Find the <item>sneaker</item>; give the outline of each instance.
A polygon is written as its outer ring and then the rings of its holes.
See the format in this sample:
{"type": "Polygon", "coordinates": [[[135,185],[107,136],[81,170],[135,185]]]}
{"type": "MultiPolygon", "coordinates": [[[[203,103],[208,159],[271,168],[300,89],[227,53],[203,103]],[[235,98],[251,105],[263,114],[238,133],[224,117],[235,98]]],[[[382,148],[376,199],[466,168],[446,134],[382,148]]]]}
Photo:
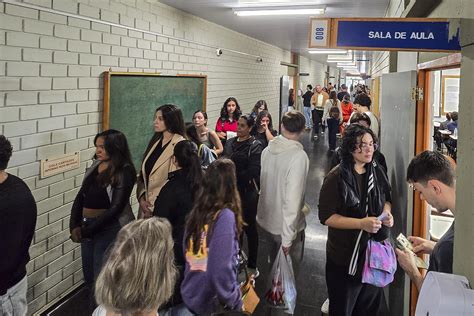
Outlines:
{"type": "Polygon", "coordinates": [[[321,312],[324,314],[329,314],[329,299],[326,299],[323,304],[321,308],[321,312]]]}
{"type": "Polygon", "coordinates": [[[324,131],[321,131],[321,134],[324,135],[324,131]]]}
{"type": "Polygon", "coordinates": [[[313,138],[314,140],[318,140],[318,135],[314,135],[313,138]]]}
{"type": "MultiPolygon", "coordinates": [[[[248,273],[251,277],[253,274],[253,278],[254,280],[258,278],[260,273],[259,274],[259,270],[256,268],[247,268],[248,273]]],[[[247,277],[244,269],[238,274],[238,281],[241,285],[245,283],[247,279],[247,277]]]]}
{"type": "Polygon", "coordinates": [[[258,278],[260,273],[259,272],[258,268],[248,268],[247,271],[248,269],[248,273],[251,277],[253,274],[253,278],[256,279],[258,278]]]}

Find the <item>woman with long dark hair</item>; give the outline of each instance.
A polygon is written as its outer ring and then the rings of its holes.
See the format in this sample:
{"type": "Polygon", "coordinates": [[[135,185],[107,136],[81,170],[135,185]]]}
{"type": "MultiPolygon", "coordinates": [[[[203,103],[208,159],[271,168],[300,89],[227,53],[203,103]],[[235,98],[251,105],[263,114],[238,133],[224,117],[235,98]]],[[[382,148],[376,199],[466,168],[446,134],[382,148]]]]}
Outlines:
{"type": "Polygon", "coordinates": [[[232,310],[242,310],[242,303],[240,289],[237,279],[237,266],[239,250],[239,244],[238,239],[242,230],[241,204],[236,182],[234,163],[228,159],[219,159],[210,165],[202,184],[202,190],[196,200],[195,205],[187,220],[184,241],[186,249],[186,263],[184,277],[181,287],[181,294],[185,305],[197,315],[208,315],[220,311],[225,308],[232,310]]]}
{"type": "Polygon", "coordinates": [[[384,169],[372,158],[377,147],[377,139],[372,130],[357,124],[351,124],[345,131],[340,149],[342,159],[341,163],[329,172],[325,179],[320,192],[319,205],[319,215],[321,223],[328,226],[328,237],[326,251],[326,280],[329,298],[329,315],[388,315],[388,310],[384,295],[383,288],[374,286],[370,284],[362,283],[361,276],[369,238],[379,242],[389,238],[389,231],[393,224],[393,217],[391,213],[391,192],[390,185],[384,169]],[[379,220],[383,212],[385,219],[379,220]]]}
{"type": "Polygon", "coordinates": [[[263,148],[262,144],[251,135],[250,132],[254,125],[254,121],[250,116],[244,115],[239,118],[238,125],[237,136],[228,140],[224,149],[224,156],[229,158],[235,163],[237,176],[237,184],[242,203],[243,216],[245,222],[244,231],[247,236],[248,246],[249,251],[248,258],[248,263],[249,273],[254,275],[255,279],[259,274],[257,267],[258,245],[258,235],[256,221],[256,217],[259,193],[260,174],[261,166],[261,155],[263,148]]]}
{"type": "Polygon", "coordinates": [[[258,101],[257,101],[253,108],[251,113],[250,116],[255,120],[259,113],[260,113],[263,111],[268,111],[268,106],[266,101],[264,100],[260,100],[258,101]]]}
{"type": "Polygon", "coordinates": [[[157,108],[155,113],[154,126],[155,132],[148,145],[145,151],[140,174],[137,181],[137,198],[139,202],[139,217],[151,217],[155,200],[163,186],[167,181],[169,172],[175,171],[175,167],[171,162],[175,145],[185,139],[185,128],[182,111],[178,106],[171,104],[166,104],[157,108]]]}
{"type": "Polygon", "coordinates": [[[228,131],[234,136],[237,131],[237,123],[242,113],[238,101],[233,97],[229,97],[225,101],[221,110],[219,119],[217,120],[215,130],[221,141],[224,145],[228,137],[228,131]]]}
{"type": "Polygon", "coordinates": [[[219,137],[215,131],[213,131],[207,127],[208,120],[208,116],[206,112],[199,110],[193,113],[193,123],[196,128],[199,138],[201,143],[205,145],[209,148],[214,151],[216,155],[220,155],[223,151],[223,147],[222,143],[219,138],[219,137]]]}
{"type": "Polygon", "coordinates": [[[197,150],[197,154],[202,168],[205,169],[214,161],[217,159],[216,153],[209,148],[206,144],[202,143],[197,130],[196,126],[191,123],[186,123],[186,131],[187,137],[195,146],[197,150]]]}
{"type": "Polygon", "coordinates": [[[168,177],[168,182],[164,185],[155,201],[155,205],[153,215],[159,217],[167,218],[171,224],[174,243],[175,261],[180,275],[177,281],[173,297],[164,309],[172,310],[176,312],[185,310],[185,306],[179,306],[182,302],[180,291],[180,285],[183,278],[185,261],[183,247],[183,240],[185,224],[185,218],[190,212],[194,204],[195,199],[199,193],[202,184],[203,174],[195,145],[189,139],[175,144],[172,162],[176,170],[170,173],[168,177]]]}
{"type": "Polygon", "coordinates": [[[266,148],[270,140],[277,136],[277,132],[273,129],[272,120],[272,116],[268,111],[264,110],[258,114],[256,118],[256,122],[255,126],[251,129],[251,135],[262,144],[263,148],[266,148]]]}
{"type": "Polygon", "coordinates": [[[74,242],[81,243],[82,265],[85,284],[91,289],[101,269],[104,258],[105,251],[114,240],[121,227],[134,219],[129,200],[130,195],[136,180],[136,172],[132,160],[126,137],[119,131],[110,129],[97,134],[94,139],[95,151],[95,160],[91,167],[86,171],[82,185],[75,199],[71,210],[70,225],[71,238],[74,242]]]}

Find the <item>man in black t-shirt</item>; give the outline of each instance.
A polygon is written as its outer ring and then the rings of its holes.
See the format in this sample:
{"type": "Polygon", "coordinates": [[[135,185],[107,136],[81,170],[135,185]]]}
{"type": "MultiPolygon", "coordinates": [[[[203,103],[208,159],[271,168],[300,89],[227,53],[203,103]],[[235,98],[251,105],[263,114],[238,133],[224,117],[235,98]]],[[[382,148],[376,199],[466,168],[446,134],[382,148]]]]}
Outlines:
{"type": "MultiPolygon", "coordinates": [[[[416,156],[409,164],[407,172],[407,180],[416,192],[417,190],[420,194],[420,198],[426,201],[440,212],[444,212],[448,210],[455,213],[456,186],[453,166],[447,157],[436,151],[426,151],[416,156]]],[[[454,221],[449,229],[437,243],[418,237],[411,236],[408,238],[412,243],[414,252],[418,254],[429,254],[430,258],[429,271],[452,273],[454,232],[454,221]]],[[[414,256],[409,252],[396,249],[399,264],[418,288],[420,291],[424,278],[416,266],[414,256]]]]}
{"type": "Polygon", "coordinates": [[[26,265],[30,260],[28,251],[33,237],[36,223],[37,210],[35,202],[30,190],[24,182],[16,176],[9,174],[5,171],[12,153],[12,147],[9,141],[2,135],[0,135],[0,255],[2,258],[0,261],[0,315],[26,315],[27,311],[27,302],[26,298],[27,288],[26,265]]]}
{"type": "Polygon", "coordinates": [[[305,128],[307,130],[311,129],[311,99],[313,95],[312,89],[313,89],[312,85],[307,85],[307,91],[303,94],[302,98],[303,98],[304,111],[304,115],[306,120],[305,128]]]}

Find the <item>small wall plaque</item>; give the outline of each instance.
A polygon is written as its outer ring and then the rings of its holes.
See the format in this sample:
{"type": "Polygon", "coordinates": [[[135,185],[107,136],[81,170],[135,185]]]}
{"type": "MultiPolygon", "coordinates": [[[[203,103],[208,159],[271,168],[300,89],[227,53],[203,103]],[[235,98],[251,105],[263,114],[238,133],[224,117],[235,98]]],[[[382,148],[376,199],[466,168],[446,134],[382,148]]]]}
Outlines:
{"type": "Polygon", "coordinates": [[[50,158],[45,159],[41,160],[41,178],[49,177],[60,173],[78,168],[80,165],[80,157],[79,152],[75,152],[75,153],[63,155],[58,157],[50,158]]]}

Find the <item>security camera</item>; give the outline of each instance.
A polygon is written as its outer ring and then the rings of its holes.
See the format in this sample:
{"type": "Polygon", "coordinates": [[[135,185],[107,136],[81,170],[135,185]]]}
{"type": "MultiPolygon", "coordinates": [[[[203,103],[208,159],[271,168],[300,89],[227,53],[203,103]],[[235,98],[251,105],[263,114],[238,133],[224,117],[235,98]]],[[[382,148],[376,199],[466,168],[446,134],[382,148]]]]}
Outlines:
{"type": "Polygon", "coordinates": [[[218,57],[221,56],[223,52],[222,49],[218,48],[217,50],[216,48],[216,54],[218,57]]]}
{"type": "Polygon", "coordinates": [[[256,61],[261,63],[262,61],[263,63],[263,58],[261,57],[257,57],[256,61]]]}

